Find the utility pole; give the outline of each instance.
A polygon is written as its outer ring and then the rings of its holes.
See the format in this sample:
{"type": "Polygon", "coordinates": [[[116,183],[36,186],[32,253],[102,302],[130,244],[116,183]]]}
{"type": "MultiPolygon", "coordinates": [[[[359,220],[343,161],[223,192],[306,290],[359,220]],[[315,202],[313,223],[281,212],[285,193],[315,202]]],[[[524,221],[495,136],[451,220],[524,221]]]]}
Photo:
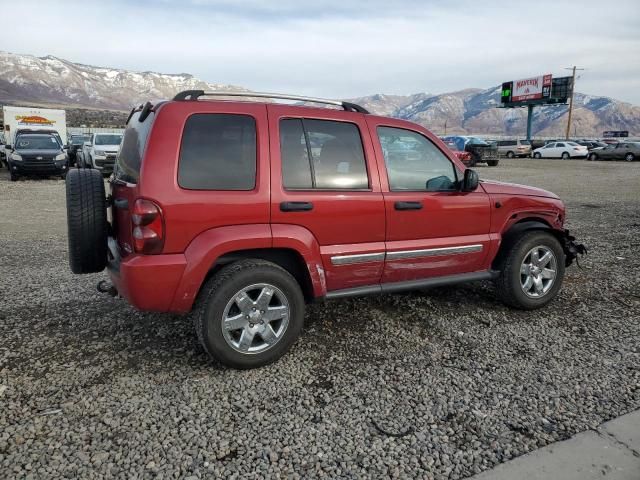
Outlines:
{"type": "Polygon", "coordinates": [[[573,108],[575,87],[576,75],[576,70],[584,70],[584,68],[578,68],[575,66],[564,69],[572,70],[572,81],[570,101],[569,105],[568,118],[565,139],[569,140],[571,124],[572,120],[572,112],[573,108]]]}

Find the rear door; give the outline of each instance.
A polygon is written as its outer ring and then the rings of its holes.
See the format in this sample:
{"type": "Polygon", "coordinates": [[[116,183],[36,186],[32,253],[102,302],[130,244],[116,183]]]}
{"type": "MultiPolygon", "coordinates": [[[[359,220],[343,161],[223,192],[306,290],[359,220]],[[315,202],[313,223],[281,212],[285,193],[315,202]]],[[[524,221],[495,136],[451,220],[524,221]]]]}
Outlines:
{"type": "Polygon", "coordinates": [[[488,195],[479,187],[475,192],[462,192],[458,190],[458,181],[462,175],[462,170],[447,154],[441,143],[432,134],[414,125],[383,118],[367,117],[374,143],[385,203],[387,252],[382,283],[406,281],[478,271],[483,269],[490,244],[490,209],[488,195]]]}
{"type": "Polygon", "coordinates": [[[278,233],[288,226],[299,227],[311,233],[319,245],[328,291],[379,283],[384,263],[385,242],[385,214],[378,173],[370,138],[363,114],[348,112],[336,112],[330,109],[302,109],[270,104],[268,111],[270,129],[271,175],[271,220],[276,244],[278,233]]]}

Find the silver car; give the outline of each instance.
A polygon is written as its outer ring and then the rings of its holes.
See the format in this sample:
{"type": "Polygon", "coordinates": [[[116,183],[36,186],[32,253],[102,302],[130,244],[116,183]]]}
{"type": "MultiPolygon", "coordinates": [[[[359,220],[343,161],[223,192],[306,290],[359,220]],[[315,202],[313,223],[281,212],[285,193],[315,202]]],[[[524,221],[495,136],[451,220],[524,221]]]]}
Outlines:
{"type": "Polygon", "coordinates": [[[498,140],[497,143],[498,151],[499,155],[509,157],[507,158],[522,157],[529,157],[531,154],[531,143],[527,140],[498,140]]]}

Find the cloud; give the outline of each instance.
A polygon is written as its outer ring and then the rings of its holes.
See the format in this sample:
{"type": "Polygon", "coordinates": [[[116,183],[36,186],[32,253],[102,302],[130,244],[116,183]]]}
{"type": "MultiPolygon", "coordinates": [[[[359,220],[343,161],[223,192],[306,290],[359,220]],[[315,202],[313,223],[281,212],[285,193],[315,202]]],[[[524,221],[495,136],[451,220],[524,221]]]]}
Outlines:
{"type": "Polygon", "coordinates": [[[5,5],[3,18],[26,19],[22,22],[4,22],[3,49],[18,53],[51,54],[83,63],[166,73],[188,72],[211,82],[241,85],[258,90],[270,90],[331,97],[350,97],[379,92],[403,94],[425,91],[437,93],[470,87],[490,87],[506,81],[550,72],[557,76],[570,74],[563,68],[575,64],[585,67],[577,86],[580,91],[640,103],[640,64],[633,59],[640,58],[640,9],[635,1],[620,1],[615,8],[604,9],[602,2],[583,1],[578,5],[548,0],[532,3],[456,1],[347,1],[330,0],[311,2],[206,0],[121,2],[37,2],[25,0],[5,5]]]}

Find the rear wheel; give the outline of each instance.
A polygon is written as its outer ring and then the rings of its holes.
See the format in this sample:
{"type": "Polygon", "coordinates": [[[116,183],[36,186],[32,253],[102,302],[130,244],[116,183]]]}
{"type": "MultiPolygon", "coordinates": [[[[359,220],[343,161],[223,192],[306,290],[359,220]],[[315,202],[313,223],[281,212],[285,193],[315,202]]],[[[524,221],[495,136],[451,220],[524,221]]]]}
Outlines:
{"type": "Polygon", "coordinates": [[[537,152],[535,152],[533,156],[536,159],[541,159],[542,157],[541,153],[537,152]]]}
{"type": "Polygon", "coordinates": [[[562,159],[565,160],[570,159],[570,154],[567,152],[563,152],[561,156],[562,159]]]}
{"type": "Polygon", "coordinates": [[[223,268],[203,286],[192,314],[197,335],[207,353],[222,364],[239,369],[248,369],[266,365],[275,361],[288,351],[298,337],[303,326],[304,312],[304,298],[299,285],[291,274],[276,264],[262,260],[250,259],[237,262],[223,268]]]}
{"type": "Polygon", "coordinates": [[[69,259],[72,272],[79,274],[101,272],[107,265],[107,218],[104,182],[101,173],[92,169],[71,169],[66,176],[66,189],[69,259]]]}
{"type": "Polygon", "coordinates": [[[625,156],[625,161],[630,162],[634,161],[635,159],[635,155],[632,153],[627,153],[625,156]]]}
{"type": "Polygon", "coordinates": [[[496,281],[496,288],[498,296],[505,304],[516,308],[528,310],[539,308],[545,305],[555,297],[561,286],[563,280],[565,268],[565,257],[561,246],[557,239],[550,233],[545,231],[531,231],[526,233],[511,246],[499,266],[500,275],[496,281]]]}

